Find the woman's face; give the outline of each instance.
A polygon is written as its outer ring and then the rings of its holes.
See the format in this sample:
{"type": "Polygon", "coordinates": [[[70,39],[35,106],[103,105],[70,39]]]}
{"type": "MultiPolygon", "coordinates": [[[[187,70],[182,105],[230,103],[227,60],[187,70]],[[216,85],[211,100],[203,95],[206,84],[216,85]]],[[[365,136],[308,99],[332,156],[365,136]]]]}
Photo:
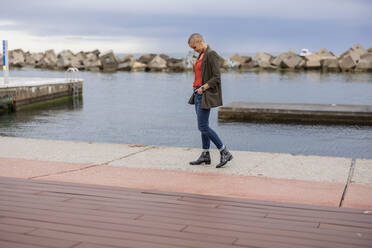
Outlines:
{"type": "Polygon", "coordinates": [[[203,51],[202,44],[202,43],[199,39],[199,41],[192,42],[189,44],[190,48],[192,48],[195,52],[200,53],[203,51]]]}

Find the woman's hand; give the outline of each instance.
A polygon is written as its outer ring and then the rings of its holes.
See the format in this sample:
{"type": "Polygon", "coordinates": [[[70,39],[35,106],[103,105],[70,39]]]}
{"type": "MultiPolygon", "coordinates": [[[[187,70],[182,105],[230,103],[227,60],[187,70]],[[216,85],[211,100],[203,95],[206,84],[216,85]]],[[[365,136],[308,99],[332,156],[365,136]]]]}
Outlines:
{"type": "Polygon", "coordinates": [[[201,95],[202,94],[203,94],[205,90],[208,90],[206,89],[210,88],[207,82],[206,84],[205,84],[201,87],[197,89],[197,93],[201,95]],[[204,90],[203,89],[204,87],[204,90]]]}
{"type": "Polygon", "coordinates": [[[201,87],[200,86],[197,90],[197,93],[201,95],[202,93],[203,95],[203,91],[201,87]]]}

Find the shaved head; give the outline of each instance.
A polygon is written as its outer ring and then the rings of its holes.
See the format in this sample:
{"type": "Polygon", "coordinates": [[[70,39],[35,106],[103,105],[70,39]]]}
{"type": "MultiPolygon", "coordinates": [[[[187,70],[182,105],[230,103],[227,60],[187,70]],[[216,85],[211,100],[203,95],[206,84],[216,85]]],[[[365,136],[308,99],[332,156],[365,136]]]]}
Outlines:
{"type": "Polygon", "coordinates": [[[193,33],[189,38],[188,40],[188,44],[195,43],[200,41],[204,41],[202,35],[198,33],[193,33]]]}

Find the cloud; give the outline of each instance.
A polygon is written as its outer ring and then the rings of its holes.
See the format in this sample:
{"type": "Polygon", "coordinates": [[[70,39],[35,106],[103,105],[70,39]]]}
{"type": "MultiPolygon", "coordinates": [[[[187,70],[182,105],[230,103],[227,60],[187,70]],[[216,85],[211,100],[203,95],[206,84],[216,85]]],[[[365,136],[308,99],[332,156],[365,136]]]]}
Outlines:
{"type": "Polygon", "coordinates": [[[15,26],[17,23],[15,21],[7,20],[0,20],[0,28],[15,26]]]}
{"type": "Polygon", "coordinates": [[[150,1],[146,0],[126,1],[108,0],[104,1],[72,0],[66,1],[58,1],[58,8],[65,8],[69,10],[78,9],[89,11],[94,11],[99,10],[103,12],[117,12],[129,14],[146,15],[158,14],[162,15],[175,16],[183,15],[192,16],[198,16],[202,15],[207,16],[232,17],[251,17],[274,18],[297,20],[337,20],[358,21],[369,22],[371,15],[372,6],[369,1],[357,0],[314,0],[310,1],[306,0],[240,0],[221,1],[211,0],[164,0],[150,1]]]}
{"type": "Polygon", "coordinates": [[[112,49],[116,52],[122,52],[126,53],[133,52],[150,52],[157,49],[153,44],[158,44],[154,41],[150,42],[137,37],[123,36],[55,36],[51,37],[45,36],[37,36],[23,32],[17,31],[0,31],[0,37],[6,37],[9,41],[9,50],[21,48],[25,51],[38,52],[42,52],[49,49],[54,49],[57,53],[68,48],[74,52],[78,52],[82,50],[87,51],[98,49],[101,51],[106,51],[112,49]]]}
{"type": "Polygon", "coordinates": [[[167,0],[147,1],[143,0],[129,1],[107,0],[103,1],[71,0],[58,1],[36,0],[31,1],[21,0],[6,1],[0,0],[6,9],[0,17],[0,38],[6,37],[12,40],[10,44],[34,51],[43,47],[54,48],[58,50],[70,48],[74,50],[85,50],[95,47],[104,50],[109,47],[119,52],[178,52],[187,50],[186,38],[193,32],[200,32],[216,47],[225,51],[244,51],[251,52],[259,50],[274,51],[305,47],[316,49],[327,47],[333,50],[345,49],[357,42],[367,45],[372,43],[370,32],[372,13],[372,2],[362,0],[316,0],[310,1],[280,0],[232,0],[228,1],[194,0],[167,0]]]}
{"type": "MultiPolygon", "coordinates": [[[[314,0],[310,1],[306,0],[232,0],[228,1],[206,0],[158,0],[154,1],[146,0],[107,0],[103,1],[83,0],[73,0],[55,1],[35,0],[31,1],[25,0],[18,0],[8,1],[2,0],[3,6],[7,6],[2,15],[10,18],[14,16],[27,18],[31,16],[36,17],[40,16],[51,17],[51,21],[56,15],[67,16],[78,14],[82,17],[81,22],[85,16],[97,13],[113,14],[121,13],[125,19],[125,15],[134,16],[138,16],[137,21],[146,16],[159,15],[172,17],[187,16],[194,16],[245,18],[253,17],[264,18],[275,18],[293,20],[327,20],[350,21],[359,21],[367,24],[372,16],[372,2],[363,0],[314,0]]],[[[97,20],[101,19],[100,15],[94,15],[97,20]]],[[[168,22],[172,22],[171,18],[168,22]]]]}

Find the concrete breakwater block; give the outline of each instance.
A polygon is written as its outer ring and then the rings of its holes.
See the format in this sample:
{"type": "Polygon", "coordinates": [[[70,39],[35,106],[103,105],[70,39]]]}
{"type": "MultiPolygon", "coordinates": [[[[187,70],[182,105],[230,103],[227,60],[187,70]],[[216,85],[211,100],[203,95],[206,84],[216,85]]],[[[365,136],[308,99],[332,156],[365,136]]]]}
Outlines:
{"type": "Polygon", "coordinates": [[[0,77],[0,99],[3,104],[8,104],[12,111],[16,111],[29,105],[58,99],[60,98],[73,96],[74,94],[81,95],[83,88],[83,79],[48,78],[28,78],[12,77],[7,84],[4,83],[4,79],[0,77]]]}
{"type": "Polygon", "coordinates": [[[372,105],[356,105],[334,104],[312,104],[290,103],[278,103],[256,102],[232,102],[219,108],[218,113],[218,118],[223,120],[254,121],[281,122],[302,123],[347,124],[372,125],[372,105]]]}

